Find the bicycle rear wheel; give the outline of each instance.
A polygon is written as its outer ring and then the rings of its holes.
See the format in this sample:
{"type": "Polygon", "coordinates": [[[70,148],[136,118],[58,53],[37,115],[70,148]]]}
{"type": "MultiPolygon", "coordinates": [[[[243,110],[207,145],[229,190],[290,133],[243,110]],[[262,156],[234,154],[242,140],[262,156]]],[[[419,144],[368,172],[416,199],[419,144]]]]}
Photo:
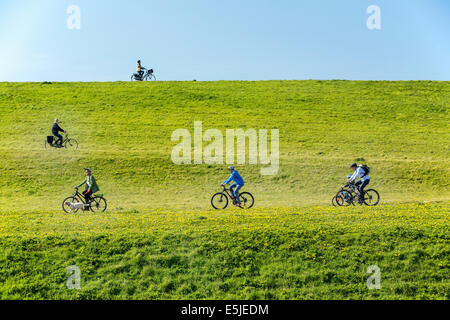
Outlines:
{"type": "Polygon", "coordinates": [[[228,202],[229,202],[228,198],[224,193],[220,192],[214,194],[211,199],[211,204],[214,209],[224,209],[228,206],[228,202]]]}
{"type": "Polygon", "coordinates": [[[376,206],[379,202],[380,198],[379,194],[376,190],[372,189],[370,189],[364,192],[364,203],[368,206],[376,206]]]}
{"type": "Polygon", "coordinates": [[[244,192],[239,194],[239,199],[241,203],[241,207],[246,209],[250,209],[254,204],[254,198],[252,194],[248,192],[244,192]]]}
{"type": "Polygon", "coordinates": [[[92,212],[103,212],[106,210],[107,206],[107,204],[106,199],[100,196],[95,196],[90,203],[90,208],[92,212]]]}

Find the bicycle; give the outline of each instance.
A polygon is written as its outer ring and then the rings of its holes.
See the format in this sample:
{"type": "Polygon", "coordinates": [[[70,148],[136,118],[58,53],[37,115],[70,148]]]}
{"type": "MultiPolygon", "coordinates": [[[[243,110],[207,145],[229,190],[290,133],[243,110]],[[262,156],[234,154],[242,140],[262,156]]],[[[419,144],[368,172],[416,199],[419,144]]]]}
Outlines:
{"type": "Polygon", "coordinates": [[[336,197],[335,195],[332,199],[332,201],[331,201],[333,206],[336,207],[338,207],[339,206],[336,201],[336,197]]]}
{"type": "Polygon", "coordinates": [[[355,205],[357,202],[359,205],[374,206],[378,205],[380,198],[378,191],[372,189],[364,190],[364,198],[360,201],[360,194],[359,190],[355,184],[351,183],[352,184],[347,184],[341,187],[341,188],[338,192],[335,197],[335,201],[338,206],[346,206],[355,205]]]}
{"type": "Polygon", "coordinates": [[[64,147],[67,149],[77,150],[78,148],[78,143],[76,139],[70,138],[68,137],[68,133],[65,133],[61,144],[62,145],[54,143],[56,142],[55,136],[47,136],[47,138],[44,144],[44,148],[46,149],[51,148],[57,148],[64,147]]]}
{"type": "MultiPolygon", "coordinates": [[[[226,188],[226,186],[221,186],[223,187],[223,191],[214,194],[211,198],[211,204],[214,209],[224,209],[228,206],[229,198],[232,200],[233,204],[237,204],[235,197],[232,195],[231,190],[226,188]]],[[[252,194],[248,192],[239,193],[239,197],[241,204],[241,209],[249,209],[253,207],[254,203],[254,198],[252,194]]]]}
{"type": "MultiPolygon", "coordinates": [[[[334,195],[331,202],[334,207],[338,207],[339,206],[337,202],[336,201],[336,195],[334,195]]],[[[347,179],[348,179],[353,175],[347,175],[347,179]]]]}
{"type": "Polygon", "coordinates": [[[90,201],[86,202],[84,197],[78,190],[78,188],[74,188],[75,190],[74,194],[68,197],[63,200],[62,205],[63,210],[67,213],[77,213],[80,209],[83,211],[101,212],[105,211],[107,207],[107,202],[103,195],[104,194],[97,194],[90,197],[90,201]]]}
{"type": "Polygon", "coordinates": [[[152,69],[148,69],[142,76],[138,73],[134,73],[131,77],[131,81],[156,81],[156,77],[153,72],[155,71],[152,69]]]}

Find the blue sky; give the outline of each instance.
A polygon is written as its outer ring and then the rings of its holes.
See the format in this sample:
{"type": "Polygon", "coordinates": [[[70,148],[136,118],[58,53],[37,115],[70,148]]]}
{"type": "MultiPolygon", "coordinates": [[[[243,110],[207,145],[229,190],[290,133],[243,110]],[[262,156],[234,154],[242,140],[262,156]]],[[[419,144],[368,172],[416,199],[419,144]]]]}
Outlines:
{"type": "Polygon", "coordinates": [[[128,80],[135,68],[136,60],[140,58],[145,66],[152,67],[160,80],[248,80],[293,79],[417,80],[450,80],[450,0],[313,0],[223,0],[134,0],[130,1],[98,0],[0,0],[0,81],[107,81],[128,80]],[[369,30],[365,24],[369,15],[365,11],[372,4],[381,8],[381,30],[369,30]],[[81,10],[81,30],[69,30],[65,24],[69,16],[66,11],[69,5],[77,5],[81,10]]]}

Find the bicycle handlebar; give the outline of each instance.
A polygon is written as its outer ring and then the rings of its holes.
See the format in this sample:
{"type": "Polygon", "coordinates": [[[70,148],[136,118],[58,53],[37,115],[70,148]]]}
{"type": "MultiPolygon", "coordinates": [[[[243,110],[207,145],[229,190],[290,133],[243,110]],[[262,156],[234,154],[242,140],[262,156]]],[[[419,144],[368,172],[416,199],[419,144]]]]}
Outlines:
{"type": "Polygon", "coordinates": [[[356,185],[353,183],[347,183],[345,184],[340,188],[343,189],[347,187],[352,187],[356,185]]]}

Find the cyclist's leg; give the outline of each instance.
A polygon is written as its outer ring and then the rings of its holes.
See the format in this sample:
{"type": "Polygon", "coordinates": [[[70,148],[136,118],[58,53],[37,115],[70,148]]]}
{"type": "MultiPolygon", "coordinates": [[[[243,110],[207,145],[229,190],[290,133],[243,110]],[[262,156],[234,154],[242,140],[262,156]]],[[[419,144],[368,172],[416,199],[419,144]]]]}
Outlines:
{"type": "MultiPolygon", "coordinates": [[[[354,183],[356,184],[354,184],[358,191],[360,193],[360,186],[362,183],[362,181],[360,180],[356,182],[354,183]]],[[[358,198],[359,200],[363,199],[361,197],[361,193],[360,195],[359,193],[358,198]]]]}
{"type": "Polygon", "coordinates": [[[362,181],[360,180],[358,181],[354,184],[355,186],[358,190],[359,191],[360,186],[362,183],[362,181]]]}
{"type": "Polygon", "coordinates": [[[92,192],[92,191],[85,190],[83,193],[83,195],[85,199],[86,203],[89,203],[91,198],[92,192]]]}
{"type": "Polygon", "coordinates": [[[364,188],[370,183],[370,179],[368,179],[361,183],[360,187],[359,188],[360,195],[360,199],[364,199],[364,188]]]}
{"type": "Polygon", "coordinates": [[[58,133],[55,133],[57,134],[53,134],[58,138],[55,142],[56,146],[57,144],[62,145],[63,139],[62,135],[58,133]]]}
{"type": "Polygon", "coordinates": [[[242,187],[242,185],[237,185],[235,192],[234,190],[236,200],[238,204],[240,204],[239,193],[239,191],[242,187]]]}
{"type": "Polygon", "coordinates": [[[236,189],[237,185],[235,184],[236,183],[232,184],[229,188],[232,196],[235,197],[234,190],[235,187],[236,189]]]}

